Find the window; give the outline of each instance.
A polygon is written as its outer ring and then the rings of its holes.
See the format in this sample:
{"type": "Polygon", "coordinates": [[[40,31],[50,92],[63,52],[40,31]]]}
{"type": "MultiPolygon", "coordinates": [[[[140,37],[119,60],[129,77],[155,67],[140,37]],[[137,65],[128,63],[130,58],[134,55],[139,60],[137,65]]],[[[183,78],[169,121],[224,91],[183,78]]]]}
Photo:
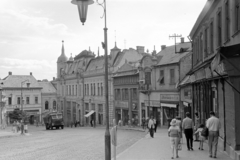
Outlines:
{"type": "Polygon", "coordinates": [[[214,42],[213,44],[214,38],[214,33],[213,20],[210,24],[210,53],[214,53],[214,47],[213,49],[214,45],[213,47],[214,42]]]}
{"type": "Polygon", "coordinates": [[[95,82],[93,85],[93,94],[95,97],[95,82]]]}
{"type": "Polygon", "coordinates": [[[20,101],[21,97],[18,97],[17,100],[17,104],[19,104],[20,106],[21,102],[20,101]]]}
{"type": "Polygon", "coordinates": [[[75,92],[74,89],[74,85],[72,85],[72,94],[73,96],[75,92]]]}
{"type": "Polygon", "coordinates": [[[87,85],[85,83],[84,88],[84,95],[86,95],[87,87],[86,88],[87,85]]]}
{"type": "Polygon", "coordinates": [[[229,8],[229,0],[227,0],[225,3],[225,41],[228,41],[230,38],[230,23],[229,8]]]}
{"type": "Polygon", "coordinates": [[[56,110],[56,101],[53,101],[53,110],[56,110]]]}
{"type": "Polygon", "coordinates": [[[160,70],[160,76],[159,81],[160,85],[163,85],[164,83],[164,70],[160,70]]]}
{"type": "Polygon", "coordinates": [[[66,84],[66,95],[68,95],[68,86],[66,84]]]}
{"type": "Polygon", "coordinates": [[[218,47],[221,47],[222,41],[222,21],[221,18],[222,20],[222,15],[220,14],[222,14],[220,10],[217,15],[217,26],[218,40],[218,47]]]}
{"type": "Polygon", "coordinates": [[[115,100],[121,100],[121,90],[119,89],[115,89],[115,100]]]}
{"type": "Polygon", "coordinates": [[[132,90],[132,98],[133,100],[137,100],[137,96],[138,98],[137,94],[137,90],[138,89],[134,88],[132,90]]]}
{"type": "Polygon", "coordinates": [[[98,82],[97,84],[97,91],[98,89],[97,93],[98,97],[100,94],[100,86],[98,82]]]}
{"type": "Polygon", "coordinates": [[[45,104],[45,110],[48,110],[49,108],[48,101],[46,101],[45,104]]]}
{"type": "Polygon", "coordinates": [[[170,69],[170,84],[175,84],[175,78],[174,69],[170,69]]]}
{"type": "Polygon", "coordinates": [[[240,29],[240,4],[239,0],[235,0],[237,1],[234,3],[236,3],[235,8],[235,32],[239,31],[240,29]]]}
{"type": "Polygon", "coordinates": [[[87,84],[87,95],[89,95],[89,84],[87,84]]]}
{"type": "Polygon", "coordinates": [[[205,52],[204,56],[207,57],[208,55],[208,28],[205,29],[204,38],[204,54],[205,52]]]}
{"type": "Polygon", "coordinates": [[[69,85],[69,95],[71,95],[71,85],[69,85]]]}
{"type": "Polygon", "coordinates": [[[151,84],[151,72],[145,72],[145,84],[151,84]]]}
{"type": "Polygon", "coordinates": [[[12,97],[8,97],[8,105],[12,105],[12,97]]]}
{"type": "Polygon", "coordinates": [[[103,96],[103,84],[101,82],[101,96],[103,96]]]}
{"type": "Polygon", "coordinates": [[[35,97],[35,104],[38,104],[38,97],[35,97]]]}
{"type": "Polygon", "coordinates": [[[75,94],[77,97],[77,92],[78,90],[77,85],[75,85],[75,94]]]}
{"type": "Polygon", "coordinates": [[[200,33],[200,43],[199,41],[200,45],[199,43],[200,47],[199,45],[199,52],[200,50],[199,55],[199,60],[201,61],[203,57],[203,35],[204,34],[200,33]]]}
{"type": "Polygon", "coordinates": [[[122,99],[125,100],[129,100],[129,95],[127,87],[126,89],[123,89],[122,92],[122,99]]]}
{"type": "Polygon", "coordinates": [[[30,97],[26,97],[26,104],[30,104],[30,97]]]}

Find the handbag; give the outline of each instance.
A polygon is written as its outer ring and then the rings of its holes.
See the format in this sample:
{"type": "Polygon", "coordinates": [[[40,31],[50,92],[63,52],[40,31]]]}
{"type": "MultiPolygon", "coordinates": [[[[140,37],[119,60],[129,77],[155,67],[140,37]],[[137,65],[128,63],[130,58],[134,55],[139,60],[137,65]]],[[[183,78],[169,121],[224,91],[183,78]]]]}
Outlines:
{"type": "Polygon", "coordinates": [[[180,142],[178,145],[178,149],[177,147],[178,150],[182,150],[182,146],[180,142]]]}
{"type": "Polygon", "coordinates": [[[201,133],[201,136],[208,137],[208,128],[206,127],[204,127],[201,133]]]}

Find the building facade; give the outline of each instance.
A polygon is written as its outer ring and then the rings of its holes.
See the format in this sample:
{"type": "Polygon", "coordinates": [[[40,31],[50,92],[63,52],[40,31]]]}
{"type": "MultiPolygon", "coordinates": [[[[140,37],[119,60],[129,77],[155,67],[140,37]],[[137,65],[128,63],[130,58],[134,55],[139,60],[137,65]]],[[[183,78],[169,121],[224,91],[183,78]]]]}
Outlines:
{"type": "Polygon", "coordinates": [[[6,98],[6,100],[5,104],[3,108],[4,121],[8,124],[12,123],[12,120],[7,115],[15,109],[18,108],[21,110],[26,111],[29,117],[28,121],[29,121],[30,125],[34,123],[34,120],[39,120],[37,121],[41,122],[42,105],[41,100],[42,102],[41,90],[42,88],[32,74],[28,75],[12,75],[12,72],[9,72],[9,75],[2,80],[2,93],[4,93],[6,98]],[[22,103],[21,101],[22,98],[22,103]]]}
{"type": "Polygon", "coordinates": [[[164,44],[162,47],[162,49],[158,54],[150,56],[146,56],[142,59],[139,72],[140,72],[139,82],[140,88],[140,101],[142,112],[142,117],[150,117],[151,115],[156,118],[159,125],[168,125],[170,119],[175,118],[175,116],[179,115],[178,110],[179,112],[179,104],[180,100],[179,93],[177,86],[180,80],[180,65],[179,60],[191,51],[191,43],[187,42],[184,42],[184,39],[182,39],[180,44],[179,42],[176,46],[170,46],[166,47],[164,44]]]}
{"type": "Polygon", "coordinates": [[[114,108],[115,118],[116,122],[117,122],[121,121],[124,126],[129,124],[134,125],[139,125],[140,110],[139,105],[138,87],[139,77],[138,67],[139,65],[139,61],[131,62],[125,61],[125,64],[120,67],[115,73],[113,77],[114,98],[114,108]]]}
{"type": "Polygon", "coordinates": [[[199,112],[201,123],[205,123],[206,119],[209,118],[209,112],[214,111],[221,121],[222,127],[220,131],[219,142],[220,148],[228,153],[233,159],[237,159],[239,156],[236,151],[240,149],[240,136],[239,118],[240,92],[239,77],[240,73],[239,56],[240,46],[239,48],[240,36],[240,13],[239,8],[240,0],[223,0],[221,1],[213,0],[207,2],[199,16],[194,26],[191,31],[190,35],[193,45],[193,68],[190,73],[193,82],[192,86],[193,94],[192,96],[193,100],[193,108],[194,112],[199,112]]]}
{"type": "MultiPolygon", "coordinates": [[[[68,59],[65,54],[64,46],[62,43],[62,51],[61,55],[58,59],[57,64],[58,71],[58,76],[55,81],[57,88],[57,103],[63,111],[64,115],[64,121],[67,126],[76,121],[80,121],[80,125],[88,125],[92,119],[96,125],[105,125],[106,121],[105,92],[106,94],[105,85],[105,61],[104,56],[99,56],[99,51],[97,57],[93,52],[85,50],[73,58],[68,59]]],[[[125,63],[125,60],[134,60],[142,58],[141,49],[140,47],[139,51],[129,48],[131,49],[120,51],[122,50],[117,47],[115,42],[115,47],[111,51],[108,57],[108,83],[109,89],[108,93],[109,97],[109,121],[110,125],[111,125],[115,116],[114,111],[113,82],[112,77],[114,73],[121,66],[125,63]]]]}

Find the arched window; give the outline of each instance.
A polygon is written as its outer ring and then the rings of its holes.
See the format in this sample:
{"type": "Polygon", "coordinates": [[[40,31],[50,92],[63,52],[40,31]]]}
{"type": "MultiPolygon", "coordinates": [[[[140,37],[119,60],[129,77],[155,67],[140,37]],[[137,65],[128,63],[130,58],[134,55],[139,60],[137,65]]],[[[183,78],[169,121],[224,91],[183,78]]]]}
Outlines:
{"type": "Polygon", "coordinates": [[[49,108],[49,104],[47,100],[45,103],[45,110],[48,110],[49,108]]]}
{"type": "Polygon", "coordinates": [[[53,104],[53,110],[54,110],[58,109],[56,107],[56,101],[54,99],[53,104]]]}

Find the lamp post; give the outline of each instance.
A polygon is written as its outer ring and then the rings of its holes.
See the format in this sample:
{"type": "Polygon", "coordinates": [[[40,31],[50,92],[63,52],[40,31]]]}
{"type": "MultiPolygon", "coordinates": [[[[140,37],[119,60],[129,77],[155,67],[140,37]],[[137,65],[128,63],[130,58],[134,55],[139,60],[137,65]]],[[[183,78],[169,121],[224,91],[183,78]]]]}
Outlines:
{"type": "MultiPolygon", "coordinates": [[[[105,96],[106,114],[106,122],[105,141],[105,160],[110,160],[111,158],[111,145],[110,141],[109,122],[109,109],[108,84],[108,50],[107,45],[108,47],[107,40],[107,32],[106,13],[106,0],[102,0],[104,1],[101,3],[98,2],[98,0],[96,1],[98,5],[102,6],[104,10],[104,15],[103,15],[105,20],[104,35],[104,43],[102,43],[102,46],[105,50],[105,96]]],[[[70,2],[78,6],[78,8],[80,19],[83,25],[86,20],[88,5],[90,5],[94,3],[93,0],[73,0],[70,2]]]]}
{"type": "Polygon", "coordinates": [[[21,134],[23,134],[24,127],[23,120],[23,102],[22,89],[22,85],[27,82],[28,82],[27,85],[28,88],[30,84],[28,80],[24,80],[26,81],[22,81],[21,84],[21,103],[20,101],[21,105],[22,116],[21,129],[21,134]]]}

